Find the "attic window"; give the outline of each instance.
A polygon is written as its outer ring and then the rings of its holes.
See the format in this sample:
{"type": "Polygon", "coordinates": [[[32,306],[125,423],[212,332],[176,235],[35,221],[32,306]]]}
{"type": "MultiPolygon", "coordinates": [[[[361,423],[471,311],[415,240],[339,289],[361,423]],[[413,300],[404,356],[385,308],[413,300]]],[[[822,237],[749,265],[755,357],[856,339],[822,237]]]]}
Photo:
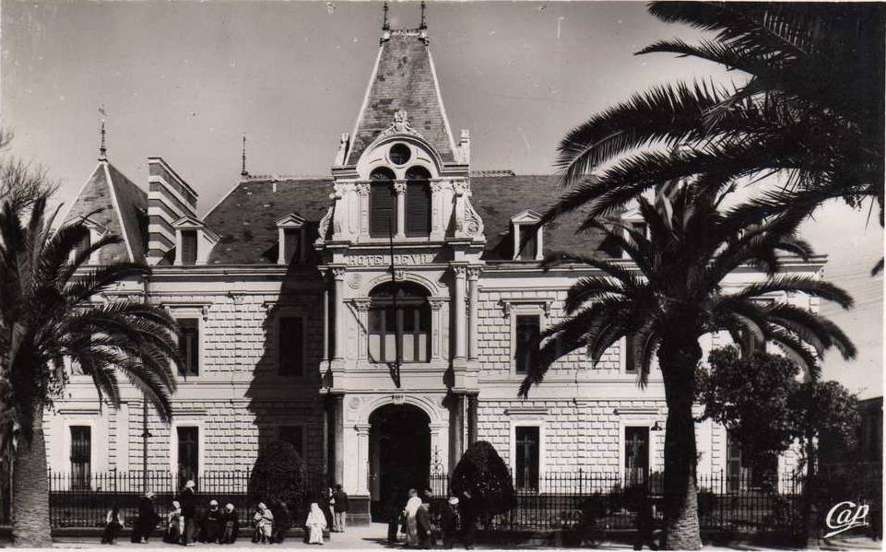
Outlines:
{"type": "Polygon", "coordinates": [[[305,243],[306,232],[304,227],[305,221],[301,216],[296,213],[292,213],[276,221],[278,229],[278,256],[277,263],[280,265],[288,265],[292,263],[300,263],[304,262],[307,252],[306,241],[305,243]]]}
{"type": "Polygon", "coordinates": [[[190,266],[196,264],[197,258],[197,230],[181,230],[181,264],[190,266]]]}
{"type": "Polygon", "coordinates": [[[386,237],[397,232],[397,199],[393,187],[394,173],[388,169],[380,168],[373,171],[370,176],[372,182],[370,188],[370,237],[386,237]]]}
{"type": "Polygon", "coordinates": [[[512,217],[511,221],[513,226],[513,238],[514,236],[513,249],[514,252],[513,259],[519,261],[538,261],[543,259],[543,228],[540,222],[541,216],[530,209],[512,217]]]}
{"type": "Polygon", "coordinates": [[[283,259],[285,264],[288,264],[294,260],[297,262],[301,259],[301,229],[295,228],[284,228],[284,247],[283,249],[284,255],[283,259]]]}
{"type": "MultiPolygon", "coordinates": [[[[624,225],[634,231],[639,233],[648,239],[649,237],[648,225],[642,220],[630,220],[628,221],[624,221],[624,225]]],[[[630,242],[634,241],[631,235],[626,230],[624,233],[624,238],[630,242]]],[[[622,251],[621,256],[627,259],[629,257],[626,252],[622,251]]]]}
{"type": "MultiPolygon", "coordinates": [[[[91,229],[87,228],[87,230],[81,239],[74,248],[72,258],[75,258],[88,249],[91,245],[92,241],[91,237],[92,233],[91,229]]],[[[90,261],[85,261],[87,262],[83,264],[91,264],[90,261]]]]}
{"type": "Polygon", "coordinates": [[[406,163],[410,160],[411,156],[410,148],[406,145],[401,143],[397,143],[392,146],[389,151],[389,160],[395,165],[402,165],[406,163]]]}

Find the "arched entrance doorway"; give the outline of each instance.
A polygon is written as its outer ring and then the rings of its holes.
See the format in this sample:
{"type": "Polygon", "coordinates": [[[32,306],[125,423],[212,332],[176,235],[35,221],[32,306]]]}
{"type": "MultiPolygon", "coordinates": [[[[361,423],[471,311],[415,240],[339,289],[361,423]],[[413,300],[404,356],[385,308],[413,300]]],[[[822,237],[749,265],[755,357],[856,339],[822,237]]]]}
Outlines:
{"type": "Polygon", "coordinates": [[[386,521],[385,507],[394,492],[403,495],[411,488],[422,489],[427,487],[430,468],[430,432],[428,415],[418,407],[407,404],[382,406],[374,411],[369,417],[370,425],[369,454],[370,462],[370,488],[372,499],[372,517],[374,521],[386,521]]]}

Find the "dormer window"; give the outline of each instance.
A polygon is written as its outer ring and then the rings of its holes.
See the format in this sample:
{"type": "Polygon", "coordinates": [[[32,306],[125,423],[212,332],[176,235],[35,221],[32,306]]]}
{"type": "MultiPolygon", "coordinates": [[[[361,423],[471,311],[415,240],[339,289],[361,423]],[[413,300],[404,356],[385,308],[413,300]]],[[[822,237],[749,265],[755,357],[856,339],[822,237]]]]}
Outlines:
{"type": "Polygon", "coordinates": [[[197,248],[198,250],[197,234],[197,230],[183,230],[181,233],[181,265],[191,266],[196,264],[197,260],[197,248]]]}
{"type": "Polygon", "coordinates": [[[416,166],[409,168],[406,172],[407,185],[406,183],[405,214],[406,235],[415,237],[428,236],[431,226],[431,203],[430,174],[425,168],[416,166]]]}
{"type": "Polygon", "coordinates": [[[282,218],[277,221],[278,233],[278,264],[283,265],[288,265],[294,263],[303,263],[307,254],[305,220],[295,212],[282,218]]]}
{"type": "Polygon", "coordinates": [[[389,168],[376,168],[370,175],[371,182],[370,189],[370,237],[386,237],[397,232],[397,198],[393,186],[395,175],[389,168]]]}
{"type": "Polygon", "coordinates": [[[202,221],[192,216],[186,216],[175,221],[172,225],[176,232],[176,244],[174,264],[178,266],[185,266],[204,265],[207,261],[212,248],[219,239],[218,235],[207,228],[202,221]]]}
{"type": "MultiPolygon", "coordinates": [[[[626,220],[628,221],[623,221],[625,226],[649,239],[648,225],[642,220],[626,220]]],[[[625,230],[625,239],[632,242],[634,241],[633,237],[625,230]]],[[[627,254],[623,250],[622,254],[623,258],[629,258],[627,254]]]]}
{"type": "Polygon", "coordinates": [[[539,214],[531,210],[527,210],[517,215],[511,219],[513,227],[514,243],[513,242],[514,260],[523,261],[538,261],[543,259],[543,228],[540,223],[541,218],[539,214]]]}
{"type": "MultiPolygon", "coordinates": [[[[72,261],[82,252],[87,251],[92,245],[100,240],[104,235],[106,230],[90,219],[83,219],[83,225],[86,227],[87,231],[71,252],[70,259],[72,261]]],[[[88,265],[98,264],[98,251],[93,251],[88,258],[83,264],[88,265]]]]}

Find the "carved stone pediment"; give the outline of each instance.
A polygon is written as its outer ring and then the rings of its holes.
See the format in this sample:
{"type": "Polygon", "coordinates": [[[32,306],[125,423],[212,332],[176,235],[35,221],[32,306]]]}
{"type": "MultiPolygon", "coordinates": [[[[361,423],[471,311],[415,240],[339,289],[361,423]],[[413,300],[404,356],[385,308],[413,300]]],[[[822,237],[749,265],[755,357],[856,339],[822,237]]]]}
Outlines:
{"type": "Polygon", "coordinates": [[[406,134],[421,137],[422,135],[409,124],[408,118],[408,114],[406,110],[400,109],[394,115],[394,120],[391,125],[380,133],[380,137],[382,137],[399,134],[406,134]]]}

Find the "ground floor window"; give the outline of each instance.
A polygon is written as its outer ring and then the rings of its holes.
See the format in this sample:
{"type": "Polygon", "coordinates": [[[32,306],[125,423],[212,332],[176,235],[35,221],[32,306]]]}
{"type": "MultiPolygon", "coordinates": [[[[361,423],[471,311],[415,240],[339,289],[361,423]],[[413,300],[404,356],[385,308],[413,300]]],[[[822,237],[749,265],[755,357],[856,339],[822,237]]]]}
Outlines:
{"type": "Polygon", "coordinates": [[[303,426],[279,426],[279,432],[278,436],[279,440],[292,444],[298,453],[300,457],[304,458],[304,443],[303,426]]]}
{"type": "Polygon", "coordinates": [[[778,460],[776,454],[766,454],[755,463],[742,452],[740,443],[731,432],[727,432],[726,467],[727,489],[731,492],[752,488],[759,488],[765,485],[768,479],[777,474],[778,460]]]}
{"type": "Polygon", "coordinates": [[[71,448],[70,454],[71,468],[71,485],[72,489],[88,489],[90,485],[91,461],[91,428],[88,426],[70,426],[71,448]]]}
{"type": "Polygon", "coordinates": [[[514,461],[515,479],[515,485],[518,490],[533,490],[538,489],[540,456],[540,428],[536,426],[517,426],[515,430],[515,457],[514,461]]]}
{"type": "Polygon", "coordinates": [[[177,436],[177,470],[179,483],[178,488],[182,488],[188,480],[192,480],[196,482],[199,470],[199,428],[191,426],[180,426],[176,428],[177,436]]]}
{"type": "Polygon", "coordinates": [[[626,485],[636,485],[643,484],[647,481],[649,464],[649,428],[645,426],[630,426],[624,428],[624,444],[625,448],[624,455],[625,462],[624,463],[626,485]]]}

